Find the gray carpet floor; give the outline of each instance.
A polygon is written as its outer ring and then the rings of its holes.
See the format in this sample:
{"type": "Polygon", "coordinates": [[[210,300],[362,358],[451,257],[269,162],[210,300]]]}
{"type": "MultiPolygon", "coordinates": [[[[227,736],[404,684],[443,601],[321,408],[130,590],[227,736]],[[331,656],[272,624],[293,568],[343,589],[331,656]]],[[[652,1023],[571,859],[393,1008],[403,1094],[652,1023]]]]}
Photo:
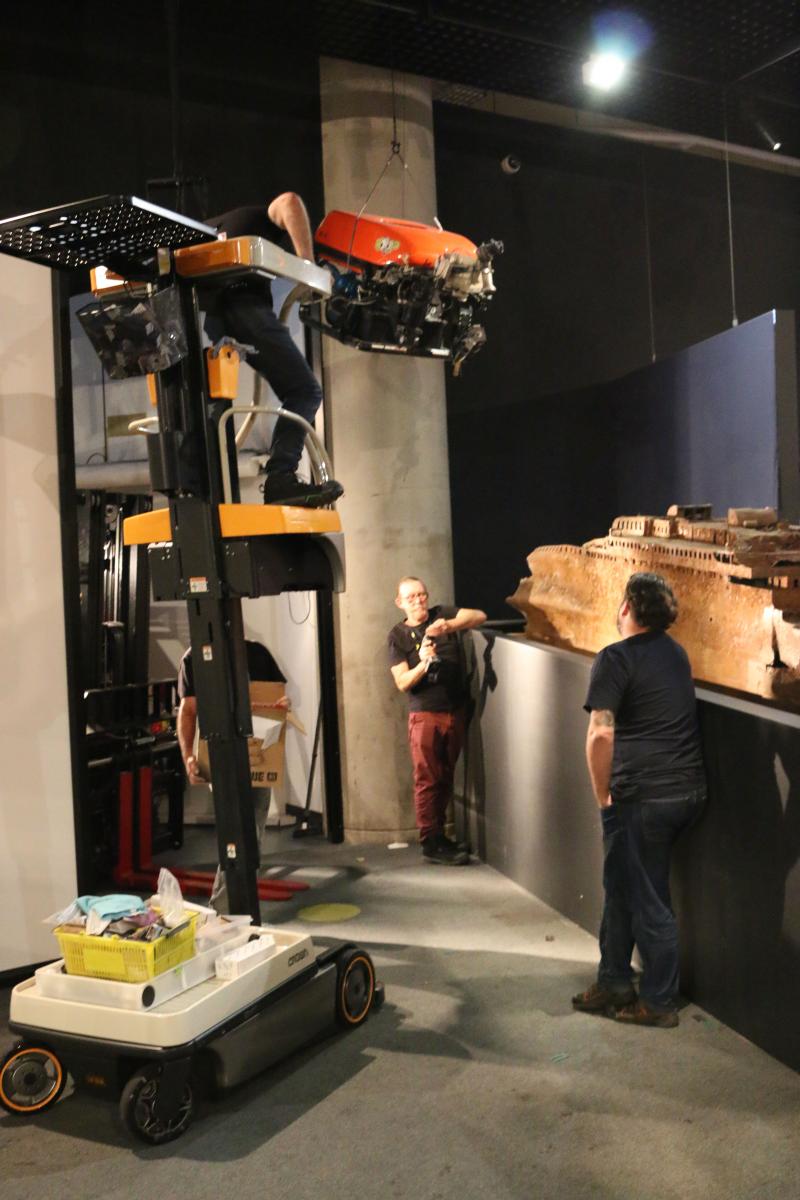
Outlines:
{"type": "MultiPolygon", "coordinates": [[[[455,870],[422,865],[416,850],[331,846],[315,841],[279,844],[266,869],[309,881],[311,889],[290,902],[266,907],[265,921],[310,931],[322,941],[346,936],[370,949],[386,988],[386,1005],[359,1030],[324,1041],[202,1109],[186,1134],[166,1148],[133,1145],[120,1126],[113,1102],[69,1092],[47,1115],[20,1120],[0,1115],[0,1196],[5,1200],[92,1200],[105,1197],[210,1200],[285,1197],[295,1200],[352,1200],[352,1196],[460,1200],[487,1196],[501,1200],[585,1200],[795,1200],[800,1194],[800,1077],[690,1004],[676,1030],[623,1028],[606,1019],[572,1013],[569,996],[591,979],[598,954],[595,940],[484,865],[455,870]],[[324,901],[358,905],[359,915],[342,924],[308,924],[297,917],[300,909],[324,901]]],[[[0,1050],[9,1045],[7,992],[0,994],[0,1050]]]]}

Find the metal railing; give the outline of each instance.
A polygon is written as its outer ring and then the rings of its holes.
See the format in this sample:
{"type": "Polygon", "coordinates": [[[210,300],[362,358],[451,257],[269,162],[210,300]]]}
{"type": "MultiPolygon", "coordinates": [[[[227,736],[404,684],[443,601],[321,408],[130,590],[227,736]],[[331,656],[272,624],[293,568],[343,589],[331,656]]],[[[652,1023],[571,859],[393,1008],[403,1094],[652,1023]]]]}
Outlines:
{"type": "MultiPolygon", "coordinates": [[[[233,405],[221,414],[218,424],[219,447],[224,503],[233,503],[232,488],[227,442],[227,423],[237,414],[252,414],[263,413],[292,421],[301,426],[305,434],[305,444],[308,452],[313,482],[317,484],[325,484],[333,478],[332,465],[325,447],[312,425],[300,416],[280,406],[270,405],[233,405]]],[[[128,426],[129,432],[153,436],[159,432],[159,418],[155,416],[133,420],[128,426]]]]}

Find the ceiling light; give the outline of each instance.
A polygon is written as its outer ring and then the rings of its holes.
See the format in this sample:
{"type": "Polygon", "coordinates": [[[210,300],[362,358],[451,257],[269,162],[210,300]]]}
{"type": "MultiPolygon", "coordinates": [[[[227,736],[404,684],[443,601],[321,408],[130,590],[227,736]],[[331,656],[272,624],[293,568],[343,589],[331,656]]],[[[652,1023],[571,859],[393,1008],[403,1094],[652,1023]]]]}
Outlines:
{"type": "Polygon", "coordinates": [[[759,133],[772,151],[777,152],[781,147],[782,143],[778,140],[776,140],[761,121],[756,119],[754,123],[759,133]]]}
{"type": "Polygon", "coordinates": [[[627,61],[618,54],[607,52],[592,55],[583,65],[582,72],[584,84],[607,92],[620,84],[627,71],[627,61]]]}

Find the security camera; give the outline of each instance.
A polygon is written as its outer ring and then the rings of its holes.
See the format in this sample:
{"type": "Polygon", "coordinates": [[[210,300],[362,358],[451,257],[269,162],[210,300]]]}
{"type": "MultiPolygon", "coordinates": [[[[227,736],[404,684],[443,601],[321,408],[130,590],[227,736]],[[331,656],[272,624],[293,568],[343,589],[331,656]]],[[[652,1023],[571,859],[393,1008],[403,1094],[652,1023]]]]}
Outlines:
{"type": "Polygon", "coordinates": [[[521,167],[521,162],[519,158],[512,154],[508,154],[500,161],[501,169],[505,174],[514,175],[520,171],[521,167]]]}

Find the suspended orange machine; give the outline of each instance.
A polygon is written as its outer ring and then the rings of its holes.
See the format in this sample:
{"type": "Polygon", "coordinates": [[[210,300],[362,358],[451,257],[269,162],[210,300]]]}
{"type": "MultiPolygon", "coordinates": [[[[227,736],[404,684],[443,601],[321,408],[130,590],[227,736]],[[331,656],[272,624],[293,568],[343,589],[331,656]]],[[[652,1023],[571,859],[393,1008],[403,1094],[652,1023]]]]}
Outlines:
{"type": "Polygon", "coordinates": [[[334,280],[331,298],[301,304],[300,317],[306,324],[361,350],[439,358],[452,362],[454,374],[458,374],[463,361],[486,342],[486,334],[478,319],[494,294],[493,259],[504,250],[501,242],[489,241],[478,246],[462,235],[415,221],[333,210],[323,220],[315,234],[316,260],[331,271],[334,280]]]}

